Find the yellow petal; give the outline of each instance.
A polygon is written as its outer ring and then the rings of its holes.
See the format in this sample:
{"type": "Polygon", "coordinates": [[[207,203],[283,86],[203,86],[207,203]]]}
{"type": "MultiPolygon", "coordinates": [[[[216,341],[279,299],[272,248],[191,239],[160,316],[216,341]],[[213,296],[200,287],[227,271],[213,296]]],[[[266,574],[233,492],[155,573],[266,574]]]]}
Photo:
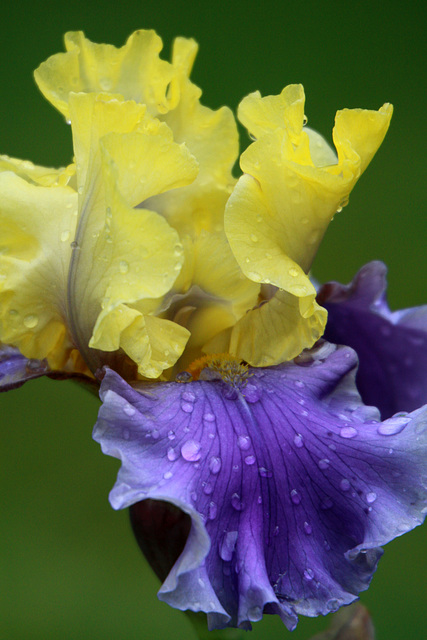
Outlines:
{"type": "Polygon", "coordinates": [[[162,48],[162,41],[153,30],[140,30],[133,33],[122,48],[117,48],[111,45],[93,43],[84,37],[83,32],[70,32],[65,35],[65,45],[68,52],[56,54],[40,65],[35,72],[35,79],[40,89],[47,99],[69,120],[70,115],[69,108],[69,92],[97,93],[101,92],[120,93],[127,99],[146,105],[152,114],[163,113],[174,106],[168,96],[168,86],[176,73],[171,64],[159,58],[159,54],[162,48]]]}
{"type": "MultiPolygon", "coordinates": [[[[255,282],[271,284],[297,297],[291,305],[276,305],[272,300],[260,309],[257,317],[268,317],[270,307],[277,312],[292,308],[293,312],[299,308],[302,316],[296,324],[294,339],[287,335],[288,344],[302,340],[299,350],[306,347],[319,330],[318,311],[312,302],[316,293],[307,275],[321,240],[331,219],[347,202],[350,191],[382,142],[388,127],[392,112],[390,105],[386,105],[377,112],[359,110],[338,112],[334,135],[338,156],[335,163],[328,165],[326,161],[337,158],[317,133],[304,130],[304,93],[301,85],[290,85],[280,95],[261,98],[259,94],[252,94],[242,102],[239,114],[251,133],[259,138],[241,155],[241,167],[245,173],[239,180],[226,206],[225,219],[225,230],[233,252],[244,274],[255,282]],[[307,330],[301,329],[305,321],[307,330]]],[[[280,345],[289,325],[284,318],[281,330],[279,322],[272,322],[268,332],[278,330],[277,340],[280,345]]],[[[248,314],[241,322],[247,331],[253,315],[248,314]]],[[[240,333],[235,333],[233,345],[241,344],[240,333]]],[[[281,356],[277,355],[276,363],[281,361],[281,356]]],[[[293,354],[294,348],[285,351],[293,354]]],[[[248,352],[254,352],[255,345],[248,352]]],[[[262,331],[262,323],[257,327],[262,331]]]]}
{"type": "Polygon", "coordinates": [[[35,186],[11,172],[2,172],[0,176],[0,188],[2,195],[0,206],[0,223],[2,231],[0,245],[0,341],[18,347],[26,357],[41,359],[47,357],[51,368],[59,368],[68,360],[72,346],[66,327],[66,281],[71,250],[70,243],[74,236],[77,217],[77,194],[69,187],[49,187],[35,186]]]}
{"type": "Polygon", "coordinates": [[[327,318],[327,312],[314,301],[314,296],[309,300],[301,300],[284,291],[279,291],[273,298],[261,306],[250,311],[234,326],[231,332],[229,349],[230,353],[239,357],[253,366],[271,366],[294,358],[305,348],[310,348],[323,334],[327,318]]]}
{"type": "Polygon", "coordinates": [[[11,171],[31,184],[39,185],[48,187],[61,185],[66,186],[75,174],[75,165],[73,164],[65,168],[58,169],[36,165],[34,165],[31,161],[14,158],[4,155],[0,155],[0,171],[11,171]]]}
{"type": "Polygon", "coordinates": [[[190,332],[175,323],[151,316],[145,316],[137,310],[121,304],[110,311],[103,311],[98,318],[90,344],[91,347],[105,351],[115,351],[121,348],[132,360],[138,364],[138,371],[140,375],[150,378],[155,378],[161,375],[164,370],[169,368],[176,362],[183,351],[190,332]]]}
{"type": "Polygon", "coordinates": [[[117,172],[117,186],[122,195],[131,206],[136,206],[151,197],[169,190],[174,190],[189,184],[198,176],[198,165],[195,159],[184,144],[180,145],[173,141],[172,133],[167,125],[156,120],[144,120],[140,125],[137,132],[126,134],[110,133],[102,138],[102,148],[105,154],[106,160],[114,165],[117,172]]]}
{"type": "Polygon", "coordinates": [[[223,214],[225,203],[235,182],[231,172],[238,153],[238,135],[236,123],[232,112],[226,107],[214,111],[200,104],[201,90],[188,79],[197,50],[196,42],[178,37],[173,44],[173,64],[178,73],[171,84],[171,93],[175,96],[176,106],[161,117],[168,125],[173,132],[175,141],[180,143],[184,142],[197,160],[199,167],[198,177],[192,184],[174,193],[170,192],[155,198],[148,206],[165,215],[172,226],[179,230],[180,234],[187,233],[195,237],[202,229],[217,230],[223,228],[223,214]]]}

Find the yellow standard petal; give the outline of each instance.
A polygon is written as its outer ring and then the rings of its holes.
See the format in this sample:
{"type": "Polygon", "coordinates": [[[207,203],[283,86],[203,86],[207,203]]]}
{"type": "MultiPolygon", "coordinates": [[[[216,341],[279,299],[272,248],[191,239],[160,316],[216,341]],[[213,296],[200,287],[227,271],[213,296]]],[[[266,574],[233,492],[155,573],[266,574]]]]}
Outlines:
{"type": "MultiPolygon", "coordinates": [[[[338,160],[333,164],[324,164],[336,157],[317,133],[304,130],[304,93],[301,85],[290,85],[278,96],[263,98],[257,93],[247,97],[240,105],[239,118],[258,139],[241,155],[241,166],[244,174],[239,180],[227,204],[225,215],[225,230],[233,252],[245,275],[255,282],[274,285],[279,291],[273,298],[265,300],[261,315],[259,310],[251,311],[245,319],[246,332],[232,339],[233,349],[239,352],[235,355],[251,354],[250,364],[256,364],[265,361],[262,353],[268,331],[282,344],[285,335],[289,345],[289,350],[281,348],[275,363],[294,356],[304,348],[309,347],[322,333],[326,315],[314,302],[315,291],[307,275],[323,235],[333,215],[347,203],[350,191],[380,145],[388,128],[393,108],[387,104],[377,112],[362,110],[338,112],[334,132],[338,160]],[[300,344],[288,332],[292,326],[285,320],[284,315],[297,306],[308,329],[299,330],[300,344]],[[288,299],[279,294],[282,289],[300,300],[290,305],[288,299]],[[259,321],[261,316],[269,319],[269,325],[259,321]],[[273,310],[279,317],[273,320],[273,310]],[[251,325],[251,317],[258,319],[251,325]]],[[[301,321],[294,325],[302,329],[301,321]]]]}
{"type": "MultiPolygon", "coordinates": [[[[46,187],[35,185],[7,170],[0,174],[0,190],[2,195],[0,203],[0,342],[17,346],[26,357],[40,359],[47,358],[51,367],[57,369],[65,365],[73,348],[67,329],[65,302],[66,298],[66,280],[71,251],[70,244],[74,236],[77,218],[77,193],[67,186],[46,187]]],[[[30,174],[43,174],[31,169],[30,174]]]]}
{"type": "Polygon", "coordinates": [[[54,55],[39,66],[35,73],[36,82],[44,95],[68,120],[70,116],[69,105],[69,96],[71,92],[97,93],[101,92],[120,93],[125,99],[144,104],[154,116],[175,106],[168,96],[168,87],[176,72],[171,64],[158,58],[163,45],[160,38],[153,30],[140,30],[133,33],[123,47],[117,48],[111,45],[93,43],[84,36],[83,32],[69,32],[64,36],[67,52],[54,55]]]}

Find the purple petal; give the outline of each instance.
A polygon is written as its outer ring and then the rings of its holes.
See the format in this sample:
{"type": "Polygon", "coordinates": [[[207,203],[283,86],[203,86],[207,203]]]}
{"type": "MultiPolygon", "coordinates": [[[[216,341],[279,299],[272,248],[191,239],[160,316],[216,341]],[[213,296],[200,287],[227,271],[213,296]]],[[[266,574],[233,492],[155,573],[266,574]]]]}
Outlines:
{"type": "Polygon", "coordinates": [[[49,370],[47,363],[44,361],[28,359],[21,354],[17,348],[4,345],[0,345],[0,391],[7,391],[21,386],[26,382],[31,379],[37,378],[46,374],[49,370]]]}
{"type": "Polygon", "coordinates": [[[291,363],[264,369],[252,369],[248,384],[239,390],[220,381],[174,382],[148,385],[138,392],[108,369],[100,390],[103,402],[93,434],[105,453],[121,459],[122,465],[110,497],[113,508],[123,508],[147,499],[171,503],[191,517],[191,528],[183,550],[160,589],[159,597],[176,608],[207,612],[210,629],[227,625],[248,628],[265,613],[278,613],[289,629],[295,628],[298,614],[313,616],[330,612],[354,600],[359,592],[367,588],[382,552],[380,546],[423,522],[427,501],[427,407],[380,423],[378,410],[363,405],[353,383],[357,357],[351,349],[325,343],[291,363]]]}
{"type": "Polygon", "coordinates": [[[356,382],[364,402],[378,407],[383,418],[389,417],[398,411],[411,411],[427,402],[427,306],[394,312],[390,312],[386,300],[386,266],[380,262],[371,262],[363,267],[356,275],[352,283],[344,285],[334,282],[323,285],[318,293],[318,300],[328,311],[328,321],[324,337],[331,342],[350,346],[356,350],[360,361],[356,382]]]}

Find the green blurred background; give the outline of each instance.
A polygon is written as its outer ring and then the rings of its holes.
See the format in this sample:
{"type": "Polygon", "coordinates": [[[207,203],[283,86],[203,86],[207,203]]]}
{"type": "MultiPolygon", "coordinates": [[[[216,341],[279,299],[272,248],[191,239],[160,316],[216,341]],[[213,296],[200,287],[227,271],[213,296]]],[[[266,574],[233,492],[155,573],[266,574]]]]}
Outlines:
{"type": "MultiPolygon", "coordinates": [[[[346,283],[364,262],[378,257],[389,265],[390,301],[393,308],[426,303],[425,143],[427,138],[425,111],[426,56],[423,5],[409,2],[279,2],[264,0],[255,6],[245,1],[200,3],[159,0],[155,3],[132,0],[122,3],[106,0],[91,4],[77,0],[71,3],[13,2],[3,8],[0,28],[1,72],[0,152],[56,167],[69,162],[72,154],[70,129],[39,93],[32,79],[32,70],[47,57],[61,50],[63,32],[82,28],[92,40],[120,45],[136,28],[155,28],[164,40],[166,57],[174,35],[193,36],[201,46],[192,78],[203,90],[203,102],[214,109],[226,103],[235,110],[241,98],[257,88],[265,95],[278,92],[287,84],[300,81],[306,87],[308,124],[330,138],[335,110],[346,106],[376,108],[388,100],[395,104],[395,114],[386,141],[351,197],[349,206],[334,220],[314,266],[318,280],[337,279],[346,283]]],[[[0,516],[0,639],[65,640],[192,638],[193,631],[184,616],[156,600],[157,583],[139,553],[129,531],[127,512],[114,513],[106,500],[117,470],[117,462],[102,455],[90,436],[99,403],[87,393],[73,384],[40,380],[0,397],[2,501],[0,516]]],[[[370,589],[362,598],[373,614],[379,640],[424,639],[426,631],[427,559],[426,528],[420,528],[389,545],[370,589]]],[[[279,620],[267,617],[248,638],[281,638],[306,639],[327,625],[326,619],[303,620],[291,637],[279,620]]]]}

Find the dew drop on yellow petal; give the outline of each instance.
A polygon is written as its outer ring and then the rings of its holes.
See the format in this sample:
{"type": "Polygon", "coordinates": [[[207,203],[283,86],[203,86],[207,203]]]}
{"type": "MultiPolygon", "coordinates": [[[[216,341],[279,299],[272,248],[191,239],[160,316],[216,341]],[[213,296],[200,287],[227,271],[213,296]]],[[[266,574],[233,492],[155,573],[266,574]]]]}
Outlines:
{"type": "Polygon", "coordinates": [[[23,322],[26,327],[30,329],[32,329],[36,327],[39,321],[38,317],[34,314],[30,314],[25,316],[23,322]]]}

